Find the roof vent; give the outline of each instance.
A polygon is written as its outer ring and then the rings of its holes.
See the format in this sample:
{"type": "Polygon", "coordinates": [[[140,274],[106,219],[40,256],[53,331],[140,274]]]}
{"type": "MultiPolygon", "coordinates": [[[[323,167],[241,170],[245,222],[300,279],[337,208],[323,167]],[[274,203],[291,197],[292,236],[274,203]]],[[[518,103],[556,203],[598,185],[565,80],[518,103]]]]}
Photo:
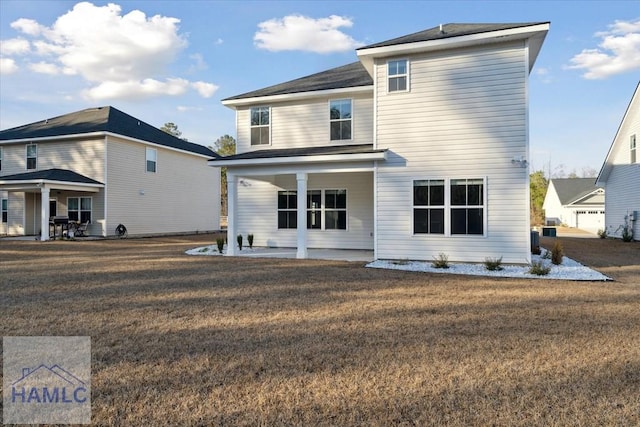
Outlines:
{"type": "Polygon", "coordinates": [[[440,24],[439,26],[439,30],[440,34],[444,34],[445,33],[443,28],[443,24],[440,24]]]}

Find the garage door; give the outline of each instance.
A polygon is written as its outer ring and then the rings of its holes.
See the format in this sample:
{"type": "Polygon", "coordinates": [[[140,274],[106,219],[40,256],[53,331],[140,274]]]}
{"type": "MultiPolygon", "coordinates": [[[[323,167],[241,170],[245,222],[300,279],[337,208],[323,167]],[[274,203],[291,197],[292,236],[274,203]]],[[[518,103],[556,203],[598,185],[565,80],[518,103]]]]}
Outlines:
{"type": "Polygon", "coordinates": [[[594,233],[601,229],[604,229],[605,225],[605,218],[604,211],[594,210],[585,210],[583,211],[577,211],[576,214],[577,224],[576,228],[577,228],[594,233]]]}

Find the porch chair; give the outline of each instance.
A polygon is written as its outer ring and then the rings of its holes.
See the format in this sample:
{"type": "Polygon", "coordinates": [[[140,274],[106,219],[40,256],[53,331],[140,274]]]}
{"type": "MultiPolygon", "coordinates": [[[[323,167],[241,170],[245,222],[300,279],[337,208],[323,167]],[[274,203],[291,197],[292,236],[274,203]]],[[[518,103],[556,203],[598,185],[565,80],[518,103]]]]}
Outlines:
{"type": "Polygon", "coordinates": [[[86,221],[86,222],[79,224],[76,229],[75,234],[77,236],[81,237],[85,237],[87,236],[87,232],[90,221],[86,221]]]}

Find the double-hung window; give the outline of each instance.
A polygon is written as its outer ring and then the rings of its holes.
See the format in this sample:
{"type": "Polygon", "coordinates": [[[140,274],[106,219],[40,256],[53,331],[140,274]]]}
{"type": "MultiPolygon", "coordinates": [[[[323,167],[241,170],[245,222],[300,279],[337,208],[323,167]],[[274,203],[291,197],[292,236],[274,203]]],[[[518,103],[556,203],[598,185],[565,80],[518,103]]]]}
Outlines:
{"type": "Polygon", "coordinates": [[[484,234],[484,181],[481,179],[453,179],[450,186],[451,196],[451,234],[476,235],[480,235],[484,234]]]}
{"type": "Polygon", "coordinates": [[[67,208],[69,220],[77,221],[83,223],[87,222],[91,222],[92,206],[92,197],[69,197],[67,200],[68,203],[67,208]]]}
{"type": "Polygon", "coordinates": [[[146,171],[152,173],[156,173],[157,167],[157,150],[152,148],[147,147],[146,150],[146,171]]]}
{"type": "Polygon", "coordinates": [[[347,226],[347,193],[345,189],[339,189],[333,190],[325,190],[325,230],[346,230],[347,226]]]}
{"type": "Polygon", "coordinates": [[[0,147],[0,170],[2,170],[2,166],[3,154],[3,149],[4,148],[0,147]]]}
{"type": "Polygon", "coordinates": [[[297,229],[297,191],[278,191],[278,229],[297,229]]]}
{"type": "Polygon", "coordinates": [[[29,170],[33,170],[37,169],[37,145],[35,144],[28,144],[26,147],[26,169],[29,170]]]}
{"type": "Polygon", "coordinates": [[[270,107],[253,107],[250,111],[250,124],[251,132],[250,139],[251,145],[266,145],[270,144],[270,107]]]}
{"type": "Polygon", "coordinates": [[[414,234],[470,235],[485,235],[485,217],[486,213],[485,196],[485,183],[483,178],[477,179],[441,179],[413,180],[413,226],[414,234]]]}
{"type": "Polygon", "coordinates": [[[408,60],[405,59],[401,60],[392,60],[387,63],[388,77],[388,92],[399,92],[408,91],[409,83],[409,79],[408,60]]]}
{"type": "Polygon", "coordinates": [[[344,99],[342,100],[334,100],[330,101],[330,141],[341,140],[352,140],[352,101],[349,99],[344,99]]]}
{"type": "Polygon", "coordinates": [[[8,221],[8,199],[4,198],[2,199],[1,200],[1,222],[3,223],[7,223],[8,221]]]}
{"type": "Polygon", "coordinates": [[[636,136],[634,133],[630,138],[630,163],[633,164],[637,162],[637,147],[636,136]]]}
{"type": "Polygon", "coordinates": [[[413,194],[414,214],[414,233],[437,234],[444,234],[445,230],[444,224],[445,202],[445,180],[414,180],[413,194]]]}

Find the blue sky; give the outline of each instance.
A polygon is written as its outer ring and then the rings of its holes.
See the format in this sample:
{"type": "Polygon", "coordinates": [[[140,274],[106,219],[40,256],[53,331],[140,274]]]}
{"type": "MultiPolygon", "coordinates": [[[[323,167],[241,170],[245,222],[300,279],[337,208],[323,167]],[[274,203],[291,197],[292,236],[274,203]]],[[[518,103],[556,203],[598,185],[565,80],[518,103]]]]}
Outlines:
{"type": "Polygon", "coordinates": [[[160,128],[167,121],[176,123],[186,139],[208,146],[225,133],[235,137],[235,112],[221,105],[221,99],[356,61],[355,48],[448,23],[550,22],[550,30],[530,77],[530,167],[557,175],[599,170],[640,77],[640,1],[364,1],[123,1],[101,2],[1,0],[0,5],[0,129],[4,129],[92,107],[110,105],[160,128]]]}

